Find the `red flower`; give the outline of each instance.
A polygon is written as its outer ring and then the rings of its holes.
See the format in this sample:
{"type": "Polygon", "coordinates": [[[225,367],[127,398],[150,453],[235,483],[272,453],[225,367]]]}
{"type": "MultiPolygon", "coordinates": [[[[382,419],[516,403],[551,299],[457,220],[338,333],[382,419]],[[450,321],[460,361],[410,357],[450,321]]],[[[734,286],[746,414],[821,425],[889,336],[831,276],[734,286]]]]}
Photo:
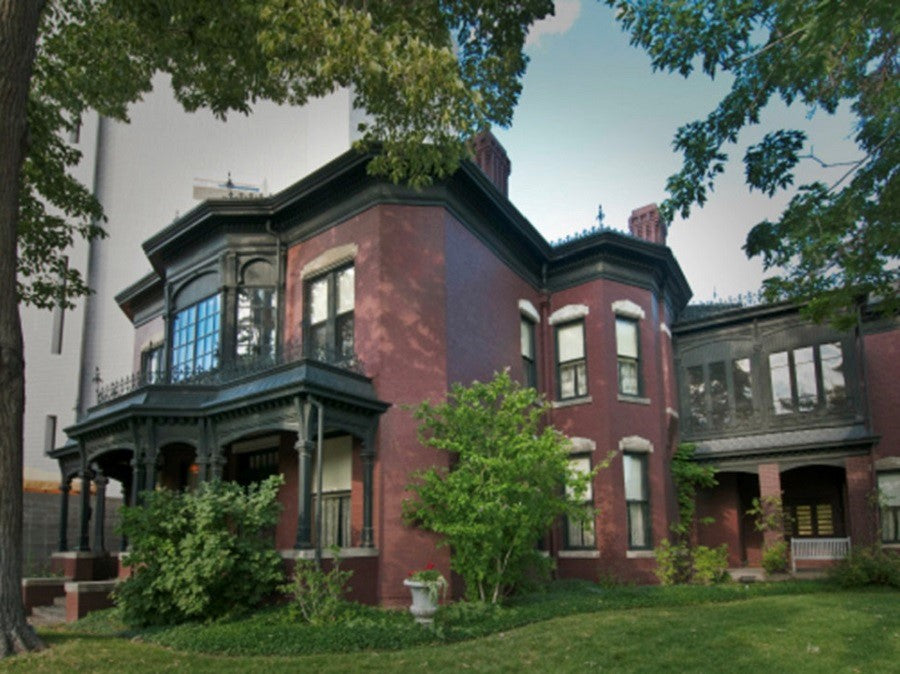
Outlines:
{"type": "Polygon", "coordinates": [[[428,562],[425,567],[425,570],[431,570],[435,568],[435,564],[432,562],[428,562]]]}

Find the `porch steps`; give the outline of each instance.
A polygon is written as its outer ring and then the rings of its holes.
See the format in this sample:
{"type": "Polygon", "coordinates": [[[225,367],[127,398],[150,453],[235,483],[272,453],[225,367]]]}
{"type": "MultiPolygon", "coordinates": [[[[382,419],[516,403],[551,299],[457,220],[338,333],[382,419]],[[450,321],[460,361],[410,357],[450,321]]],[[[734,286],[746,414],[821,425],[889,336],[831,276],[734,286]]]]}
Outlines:
{"type": "Polygon", "coordinates": [[[28,618],[28,622],[34,627],[44,627],[60,625],[66,623],[66,596],[54,598],[53,603],[49,605],[33,607],[31,614],[28,618]]]}

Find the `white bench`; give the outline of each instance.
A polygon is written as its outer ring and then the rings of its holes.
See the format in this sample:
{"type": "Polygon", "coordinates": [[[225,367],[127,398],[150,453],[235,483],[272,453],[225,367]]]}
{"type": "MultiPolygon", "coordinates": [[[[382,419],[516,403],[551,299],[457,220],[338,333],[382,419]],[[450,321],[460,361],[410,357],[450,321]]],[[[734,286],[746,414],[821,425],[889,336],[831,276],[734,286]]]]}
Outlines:
{"type": "Polygon", "coordinates": [[[791,538],[791,551],[792,573],[797,573],[797,560],[836,560],[843,559],[850,553],[850,537],[845,538],[791,538]]]}

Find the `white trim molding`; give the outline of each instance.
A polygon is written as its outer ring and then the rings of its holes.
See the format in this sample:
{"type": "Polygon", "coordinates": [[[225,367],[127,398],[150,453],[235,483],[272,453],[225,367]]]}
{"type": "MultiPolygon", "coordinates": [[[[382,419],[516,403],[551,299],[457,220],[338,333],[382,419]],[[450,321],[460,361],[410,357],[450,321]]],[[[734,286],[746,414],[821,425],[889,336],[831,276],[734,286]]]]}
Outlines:
{"type": "Polygon", "coordinates": [[[597,559],[600,555],[599,550],[593,549],[573,549],[571,550],[559,550],[557,554],[558,558],[563,559],[597,559]]]}
{"type": "Polygon", "coordinates": [[[555,409],[568,407],[583,404],[587,404],[592,403],[592,396],[588,395],[583,397],[571,398],[559,401],[551,401],[551,408],[555,409]]]}
{"type": "Polygon", "coordinates": [[[626,553],[626,559],[641,559],[654,558],[655,554],[653,550],[628,550],[626,553]]]}
{"type": "Polygon", "coordinates": [[[570,454],[582,454],[591,453],[595,451],[597,447],[596,442],[590,438],[578,437],[570,437],[568,439],[570,444],[569,451],[570,454]]]}
{"type": "Polygon", "coordinates": [[[667,324],[661,321],[660,326],[660,332],[661,332],[667,335],[670,339],[672,338],[672,334],[671,330],[667,324]]]}
{"type": "Polygon", "coordinates": [[[632,452],[652,453],[654,449],[652,444],[649,440],[637,435],[632,435],[621,438],[619,442],[619,450],[623,452],[627,451],[632,452]]]}
{"type": "Polygon", "coordinates": [[[670,407],[666,407],[665,411],[667,415],[672,417],[676,419],[679,419],[680,417],[679,413],[674,409],[670,407]]]}
{"type": "Polygon", "coordinates": [[[874,461],[874,467],[876,471],[891,471],[900,469],[900,457],[885,457],[874,461]]]}
{"type": "Polygon", "coordinates": [[[570,304],[562,307],[551,314],[548,321],[550,325],[564,323],[585,317],[589,314],[589,309],[587,305],[581,304],[570,304]]]}
{"type": "Polygon", "coordinates": [[[645,319],[645,311],[637,304],[629,300],[619,300],[612,302],[611,307],[614,314],[636,319],[645,319]]]}
{"type": "Polygon", "coordinates": [[[354,243],[349,243],[329,249],[324,252],[303,266],[301,270],[301,280],[309,277],[353,261],[358,253],[358,246],[354,243]]]}
{"type": "Polygon", "coordinates": [[[540,323],[540,317],[538,312],[534,305],[528,299],[518,299],[518,307],[521,314],[524,315],[536,323],[540,323]]]}

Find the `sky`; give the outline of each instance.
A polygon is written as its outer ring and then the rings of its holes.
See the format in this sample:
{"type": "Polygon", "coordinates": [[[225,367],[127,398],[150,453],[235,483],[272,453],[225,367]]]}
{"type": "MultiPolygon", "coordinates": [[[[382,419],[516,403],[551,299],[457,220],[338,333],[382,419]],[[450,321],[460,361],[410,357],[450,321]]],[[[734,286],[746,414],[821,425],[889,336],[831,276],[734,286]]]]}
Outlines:
{"type": "MultiPolygon", "coordinates": [[[[605,226],[627,231],[627,219],[632,209],[665,199],[665,180],[681,167],[681,157],[671,149],[675,133],[681,125],[706,116],[729,89],[728,77],[713,80],[699,72],[687,78],[651,70],[650,58],[641,48],[629,46],[628,36],[615,21],[613,10],[594,0],[557,0],[555,16],[533,26],[526,48],[530,61],[511,128],[493,130],[511,158],[510,199],[549,241],[595,226],[598,204],[603,206],[605,226]]],[[[741,133],[738,145],[725,149],[731,159],[704,208],[695,207],[687,220],[676,218],[670,228],[668,241],[690,284],[696,301],[719,300],[759,289],[764,274],[760,259],[748,260],[741,247],[751,226],[765,219],[777,219],[793,192],[780,192],[771,199],[745,187],[742,159],[747,145],[758,141],[767,131],[779,128],[805,129],[816,156],[829,163],[848,161],[859,156],[852,138],[852,119],[846,109],[833,116],[796,105],[788,108],[776,100],[761,118],[760,124],[741,133]]],[[[823,169],[811,160],[802,161],[794,185],[820,180],[830,184],[841,176],[845,168],[823,169]]]]}

